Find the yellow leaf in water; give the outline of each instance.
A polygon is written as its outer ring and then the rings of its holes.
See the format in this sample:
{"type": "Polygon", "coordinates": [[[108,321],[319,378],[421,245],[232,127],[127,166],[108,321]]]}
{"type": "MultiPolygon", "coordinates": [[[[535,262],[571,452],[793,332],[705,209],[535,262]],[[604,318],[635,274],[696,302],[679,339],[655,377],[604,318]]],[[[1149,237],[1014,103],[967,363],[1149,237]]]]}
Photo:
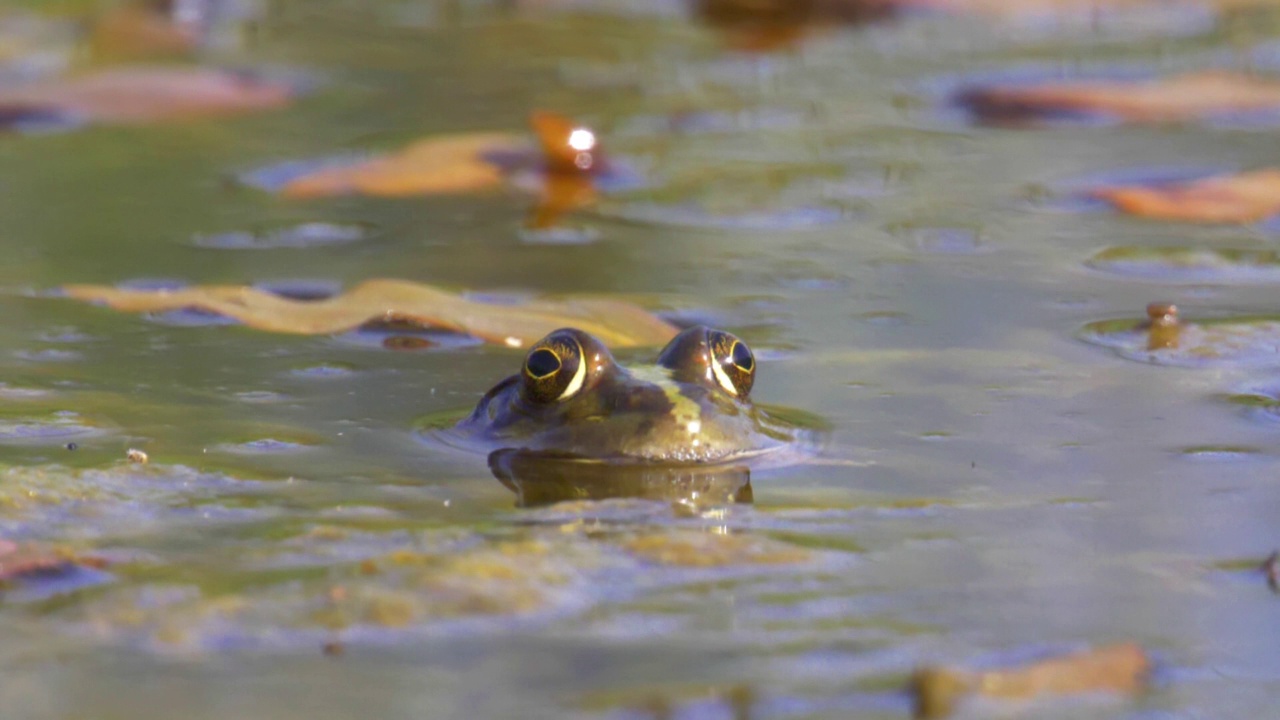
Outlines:
{"type": "Polygon", "coordinates": [[[634,304],[605,298],[534,299],[520,304],[481,303],[439,288],[401,280],[377,279],[364,282],[338,296],[314,301],[295,300],[247,286],[198,286],[174,290],[134,290],[92,285],[67,285],[61,289],[70,298],[104,303],[117,310],[136,312],[162,312],[194,308],[230,317],[250,327],[273,332],[304,334],[327,334],[348,331],[372,321],[400,321],[466,333],[496,344],[523,348],[557,328],[573,325],[616,347],[660,345],[674,337],[677,328],[634,304]]]}
{"type": "Polygon", "coordinates": [[[486,159],[486,153],[520,147],[520,136],[503,133],[462,133],[433,137],[419,141],[394,154],[380,156],[355,164],[323,169],[304,175],[285,184],[281,194],[297,198],[308,198],[347,194],[362,194],[382,196],[452,193],[485,190],[499,185],[504,178],[500,167],[486,159]]]}
{"type": "Polygon", "coordinates": [[[72,116],[97,122],[130,123],[224,115],[282,107],[292,98],[293,90],[287,85],[239,73],[191,67],[120,67],[52,81],[0,88],[0,110],[15,114],[23,110],[72,116]]]}

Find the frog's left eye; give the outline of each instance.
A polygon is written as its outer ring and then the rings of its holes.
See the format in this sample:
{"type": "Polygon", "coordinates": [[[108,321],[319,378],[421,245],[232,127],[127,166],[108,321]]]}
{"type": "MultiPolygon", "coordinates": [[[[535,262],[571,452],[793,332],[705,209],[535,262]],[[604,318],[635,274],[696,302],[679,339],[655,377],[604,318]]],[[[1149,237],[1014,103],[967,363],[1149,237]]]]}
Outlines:
{"type": "Polygon", "coordinates": [[[553,333],[532,348],[525,359],[521,380],[522,395],[533,403],[546,404],[569,399],[581,390],[585,381],[586,365],[582,360],[582,350],[575,338],[568,334],[553,333]]]}
{"type": "Polygon", "coordinates": [[[718,385],[728,393],[746,400],[754,383],[755,360],[752,353],[745,343],[732,334],[713,330],[708,333],[708,342],[711,358],[711,369],[718,385]]]}

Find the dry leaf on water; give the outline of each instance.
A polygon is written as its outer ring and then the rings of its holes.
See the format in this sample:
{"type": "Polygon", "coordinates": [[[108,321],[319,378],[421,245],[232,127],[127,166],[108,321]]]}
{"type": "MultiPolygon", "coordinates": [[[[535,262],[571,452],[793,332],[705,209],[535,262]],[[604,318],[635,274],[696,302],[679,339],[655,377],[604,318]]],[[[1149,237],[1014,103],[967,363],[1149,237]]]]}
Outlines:
{"type": "Polygon", "coordinates": [[[130,290],[109,286],[69,285],[62,288],[67,296],[81,300],[104,303],[115,309],[134,312],[160,312],[196,308],[236,319],[249,327],[274,332],[305,334],[330,334],[351,330],[374,320],[407,322],[469,334],[493,343],[522,348],[560,326],[574,326],[593,334],[612,347],[662,345],[678,332],[673,325],[630,303],[604,298],[535,299],[519,304],[496,304],[480,302],[431,286],[398,280],[379,279],[364,282],[342,294],[321,300],[295,300],[246,286],[199,286],[175,290],[130,290]]]}
{"type": "Polygon", "coordinates": [[[948,716],[965,697],[973,695],[1000,700],[1031,700],[1044,697],[1103,692],[1134,694],[1145,688],[1151,667],[1150,659],[1137,643],[1127,642],[1047,659],[1020,667],[978,672],[946,667],[926,667],[918,669],[912,676],[910,689],[914,698],[916,717],[931,720],[948,716]]]}
{"type": "Polygon", "coordinates": [[[534,111],[529,120],[540,149],[532,152],[518,135],[507,133],[458,133],[425,138],[397,152],[347,164],[318,169],[286,181],[280,189],[283,196],[302,199],[352,194],[392,197],[478,192],[499,187],[513,170],[538,170],[542,175],[538,191],[540,198],[526,225],[538,229],[554,227],[562,215],[595,203],[597,193],[593,179],[610,168],[596,133],[566,117],[543,111],[534,111]]]}
{"type": "Polygon", "coordinates": [[[429,138],[417,142],[394,154],[377,157],[350,165],[322,169],[291,180],[281,189],[284,196],[298,198],[310,198],[349,194],[361,194],[379,196],[402,196],[480,191],[498,186],[503,178],[501,167],[485,158],[489,154],[519,147],[519,136],[503,133],[462,133],[429,138]]]}
{"type": "Polygon", "coordinates": [[[1107,116],[1130,122],[1151,122],[1188,120],[1226,114],[1280,110],[1280,82],[1223,72],[1204,72],[1146,81],[1109,80],[1047,83],[1027,86],[998,86],[971,88],[957,95],[957,102],[968,108],[984,122],[1000,124],[1020,123],[1053,119],[1057,116],[1107,116]]]}
{"type": "Polygon", "coordinates": [[[1123,212],[1145,217],[1193,222],[1250,222],[1264,219],[1280,213],[1280,170],[1265,169],[1236,175],[1215,176],[1187,182],[1152,185],[1111,186],[1094,189],[1090,194],[1110,203],[1123,212]]]}
{"type": "Polygon", "coordinates": [[[0,89],[0,114],[40,114],[61,115],[95,122],[136,123],[233,114],[282,107],[290,101],[294,91],[289,86],[242,73],[192,67],[120,67],[63,79],[0,89]]]}

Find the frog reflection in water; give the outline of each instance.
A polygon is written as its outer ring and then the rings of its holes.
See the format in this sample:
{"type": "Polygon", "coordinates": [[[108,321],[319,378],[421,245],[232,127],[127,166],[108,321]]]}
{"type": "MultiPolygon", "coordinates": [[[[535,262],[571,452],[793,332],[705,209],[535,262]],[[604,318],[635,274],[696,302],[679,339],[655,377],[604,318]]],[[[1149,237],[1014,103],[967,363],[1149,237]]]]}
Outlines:
{"type": "Polygon", "coordinates": [[[768,415],[749,400],[757,366],[751,350],[733,334],[700,326],[684,330],[662,350],[654,366],[620,367],[602,342],[580,330],[562,328],[532,346],[519,373],[504,380],[486,394],[472,414],[453,429],[454,438],[490,449],[489,464],[495,476],[516,494],[519,506],[540,505],[569,499],[642,498],[674,501],[688,505],[752,502],[748,464],[784,456],[803,431],[768,415]]]}

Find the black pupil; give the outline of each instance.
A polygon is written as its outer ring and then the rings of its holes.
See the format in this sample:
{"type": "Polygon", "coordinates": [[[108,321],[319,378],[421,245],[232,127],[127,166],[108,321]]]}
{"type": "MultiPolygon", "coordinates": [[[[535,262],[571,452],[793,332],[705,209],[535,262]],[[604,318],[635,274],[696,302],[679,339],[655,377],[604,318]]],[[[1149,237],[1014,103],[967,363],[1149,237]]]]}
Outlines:
{"type": "Polygon", "coordinates": [[[734,364],[742,370],[749,372],[753,369],[754,361],[753,357],[749,349],[742,342],[736,342],[732,349],[732,359],[734,364]]]}
{"type": "Polygon", "coordinates": [[[526,366],[530,375],[536,378],[547,377],[560,369],[561,363],[558,357],[550,350],[543,348],[530,353],[526,361],[526,366]]]}

